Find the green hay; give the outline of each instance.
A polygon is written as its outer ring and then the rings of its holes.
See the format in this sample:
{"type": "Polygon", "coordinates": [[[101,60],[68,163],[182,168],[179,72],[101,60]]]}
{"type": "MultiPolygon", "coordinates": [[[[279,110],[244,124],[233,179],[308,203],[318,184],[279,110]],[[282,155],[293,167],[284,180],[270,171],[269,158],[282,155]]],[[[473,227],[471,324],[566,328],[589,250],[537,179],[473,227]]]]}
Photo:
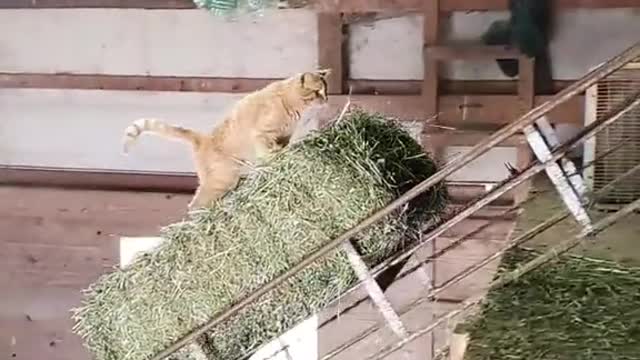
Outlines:
{"type": "MultiPolygon", "coordinates": [[[[244,181],[218,204],[207,210],[191,214],[185,221],[164,228],[161,235],[169,240],[156,251],[141,257],[125,270],[118,269],[102,277],[87,290],[82,306],[74,311],[75,331],[82,336],[96,360],[138,360],[147,359],[227,307],[290,268],[310,253],[353,226],[373,212],[435,172],[437,166],[423,152],[419,144],[395,123],[381,117],[356,110],[346,115],[338,125],[321,131],[292,146],[244,181]]],[[[245,357],[260,346],[325,307],[354,285],[356,278],[344,254],[337,251],[325,260],[315,264],[198,340],[210,359],[232,360],[245,357]]],[[[446,204],[446,189],[440,184],[414,201],[407,209],[393,214],[357,237],[355,244],[369,267],[377,264],[415,239],[420,226],[437,221],[446,204]]],[[[185,351],[179,358],[194,358],[185,351]]]]}
{"type": "MultiPolygon", "coordinates": [[[[640,268],[625,267],[612,262],[566,255],[554,262],[530,272],[514,283],[489,292],[487,301],[478,317],[464,326],[471,336],[468,350],[465,356],[467,360],[495,359],[594,360],[621,360],[640,359],[640,268]]],[[[502,266],[502,272],[536,257],[536,252],[520,249],[506,254],[502,266]]]]}

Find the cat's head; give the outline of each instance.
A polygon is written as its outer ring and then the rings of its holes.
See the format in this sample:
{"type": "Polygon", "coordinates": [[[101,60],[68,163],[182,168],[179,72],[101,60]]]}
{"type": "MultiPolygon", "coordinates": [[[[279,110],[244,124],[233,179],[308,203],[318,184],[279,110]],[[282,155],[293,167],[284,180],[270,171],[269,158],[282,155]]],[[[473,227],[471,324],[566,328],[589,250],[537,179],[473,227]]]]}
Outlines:
{"type": "Polygon", "coordinates": [[[327,82],[326,80],[331,73],[331,69],[323,69],[310,72],[304,72],[298,76],[300,94],[305,103],[310,104],[317,104],[319,105],[326,104],[328,100],[327,87],[327,82]]]}

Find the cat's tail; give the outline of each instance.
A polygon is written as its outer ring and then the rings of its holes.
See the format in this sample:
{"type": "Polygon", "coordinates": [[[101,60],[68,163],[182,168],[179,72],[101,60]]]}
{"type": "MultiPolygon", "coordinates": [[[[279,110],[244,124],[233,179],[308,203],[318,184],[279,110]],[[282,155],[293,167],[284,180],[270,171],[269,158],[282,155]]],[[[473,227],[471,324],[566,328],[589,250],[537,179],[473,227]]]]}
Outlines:
{"type": "Polygon", "coordinates": [[[130,148],[140,135],[145,132],[149,132],[171,139],[181,140],[189,143],[196,147],[198,147],[202,140],[203,136],[195,131],[181,127],[171,125],[156,119],[143,118],[135,121],[125,129],[125,133],[123,143],[123,153],[128,153],[130,148]]]}

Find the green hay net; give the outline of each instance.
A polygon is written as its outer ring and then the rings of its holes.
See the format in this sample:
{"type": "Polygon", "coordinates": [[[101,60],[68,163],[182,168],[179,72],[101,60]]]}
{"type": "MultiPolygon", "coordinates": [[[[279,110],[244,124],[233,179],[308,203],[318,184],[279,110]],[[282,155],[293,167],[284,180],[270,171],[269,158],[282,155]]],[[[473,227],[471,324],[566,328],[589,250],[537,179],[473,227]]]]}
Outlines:
{"type": "MultiPolygon", "coordinates": [[[[640,268],[623,266],[613,262],[566,255],[525,275],[517,281],[506,286],[489,292],[487,300],[480,313],[461,327],[457,332],[469,332],[470,340],[465,360],[511,359],[516,360],[544,359],[549,360],[625,360],[640,359],[640,268]]],[[[501,271],[512,270],[518,265],[533,259],[538,253],[527,250],[519,249],[505,254],[501,271]]]]}
{"type": "MultiPolygon", "coordinates": [[[[436,166],[412,137],[395,123],[377,115],[355,110],[345,116],[338,125],[325,129],[288,148],[241,183],[239,187],[210,209],[191,214],[182,222],[164,228],[161,235],[168,240],[157,250],[141,257],[124,270],[118,269],[102,277],[86,291],[82,306],[74,311],[75,331],[82,336],[96,360],[141,360],[149,358],[213,316],[290,268],[316,249],[355,225],[373,212],[435,172],[436,166]]],[[[259,347],[325,307],[354,285],[356,278],[345,255],[340,250],[310,267],[198,340],[199,347],[205,350],[206,358],[230,360],[244,358],[259,347]]],[[[368,265],[373,266],[416,239],[419,228],[437,221],[446,204],[446,190],[441,184],[413,201],[409,207],[389,216],[354,239],[354,243],[368,265]]],[[[179,358],[189,358],[184,350],[179,358]]]]}

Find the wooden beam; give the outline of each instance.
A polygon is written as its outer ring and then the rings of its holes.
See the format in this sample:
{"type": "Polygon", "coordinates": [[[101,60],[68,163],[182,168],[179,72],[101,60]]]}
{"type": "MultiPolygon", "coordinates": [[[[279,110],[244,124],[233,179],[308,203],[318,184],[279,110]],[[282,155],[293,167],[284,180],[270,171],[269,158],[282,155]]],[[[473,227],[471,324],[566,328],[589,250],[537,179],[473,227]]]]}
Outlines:
{"type": "MultiPolygon", "coordinates": [[[[72,8],[128,8],[151,9],[192,9],[196,8],[191,0],[1,0],[0,9],[13,9],[72,8]]],[[[315,0],[311,6],[320,11],[329,12],[361,13],[370,12],[383,12],[395,10],[410,11],[421,11],[423,0],[344,0],[340,1],[330,0],[315,0]]],[[[508,0],[442,0],[441,11],[447,12],[458,11],[479,11],[506,10],[508,6],[508,0]]],[[[555,0],[557,7],[562,8],[585,8],[589,9],[610,8],[626,8],[639,7],[637,0],[555,0]]]]}
{"type": "MultiPolygon", "coordinates": [[[[422,93],[425,109],[426,118],[429,118],[439,113],[438,103],[439,93],[438,85],[439,83],[439,73],[438,58],[427,56],[427,51],[423,52],[424,73],[422,93]]],[[[423,7],[423,15],[424,19],[423,30],[423,48],[427,49],[432,46],[437,46],[439,41],[440,27],[440,0],[425,0],[423,7]]]]}
{"type": "Polygon", "coordinates": [[[50,74],[28,73],[0,73],[0,88],[48,88],[52,89],[121,90],[172,91],[205,92],[243,93],[257,90],[278,79],[232,78],[190,77],[146,76],[135,76],[88,74],[50,74]]]}
{"type": "Polygon", "coordinates": [[[191,9],[196,8],[195,4],[189,0],[3,0],[0,4],[0,9],[21,8],[32,8],[36,9],[43,8],[130,8],[153,9],[191,9]]]}
{"type": "MultiPolygon", "coordinates": [[[[397,0],[393,1],[383,0],[344,0],[340,1],[330,0],[316,0],[315,7],[323,11],[329,11],[349,13],[375,12],[398,11],[422,11],[424,0],[397,0]]],[[[444,12],[463,11],[499,11],[508,9],[508,0],[441,0],[440,11],[444,12]]],[[[557,0],[553,2],[560,9],[575,8],[597,9],[604,8],[631,8],[640,6],[636,0],[557,0]]]]}
{"type": "MultiPolygon", "coordinates": [[[[489,95],[510,95],[518,93],[518,80],[458,80],[440,79],[438,86],[441,95],[448,94],[462,95],[466,94],[489,95]]],[[[421,95],[423,80],[380,80],[358,79],[351,79],[347,81],[348,85],[352,87],[354,94],[369,95],[421,95]]],[[[574,81],[562,80],[553,81],[552,91],[555,93],[560,91],[570,85],[574,81]]],[[[552,95],[550,94],[541,94],[544,95],[552,95]]]]}
{"type": "Polygon", "coordinates": [[[425,56],[428,58],[447,61],[458,60],[483,60],[512,59],[520,58],[520,52],[515,48],[507,46],[458,45],[447,45],[445,46],[429,46],[425,47],[425,56]]]}
{"type": "Polygon", "coordinates": [[[527,112],[533,108],[535,103],[535,59],[521,55],[518,59],[519,70],[518,93],[522,107],[523,113],[527,112]]]}
{"type": "MultiPolygon", "coordinates": [[[[0,88],[30,88],[123,90],[207,92],[243,93],[257,90],[278,79],[274,78],[237,78],[201,77],[136,76],[85,74],[0,73],[0,88]]],[[[351,79],[345,81],[353,90],[353,94],[370,95],[420,95],[422,90],[423,80],[385,80],[351,79]]],[[[453,80],[441,79],[439,83],[440,94],[489,94],[493,95],[518,93],[517,81],[509,80],[486,81],[482,80],[453,80]]],[[[570,85],[572,81],[559,80],[554,82],[553,88],[556,93],[570,85]]]]}
{"type": "Polygon", "coordinates": [[[192,9],[196,8],[195,4],[190,0],[2,0],[0,3],[0,9],[33,8],[31,9],[54,8],[129,8],[152,9],[192,9]]]}
{"type": "MultiPolygon", "coordinates": [[[[479,126],[503,126],[515,120],[522,113],[518,97],[514,95],[449,95],[440,97],[439,104],[440,110],[439,123],[448,126],[471,128],[479,126]]],[[[571,123],[582,126],[584,97],[579,96],[571,99],[556,108],[549,114],[549,118],[555,123],[571,123]]],[[[538,105],[548,100],[552,96],[537,96],[534,102],[538,105]]]]}
{"type": "Polygon", "coordinates": [[[193,174],[123,171],[110,171],[90,169],[69,169],[40,167],[0,166],[0,185],[15,185],[31,187],[42,187],[97,190],[126,190],[146,192],[163,191],[174,193],[190,193],[194,191],[197,185],[197,177],[193,174]]]}
{"type": "MultiPolygon", "coordinates": [[[[20,167],[0,167],[0,184],[5,190],[9,187],[15,187],[16,193],[20,191],[24,192],[27,188],[42,191],[43,188],[54,189],[96,191],[94,190],[121,192],[119,191],[146,193],[166,193],[166,199],[172,199],[174,194],[184,194],[189,195],[193,193],[197,185],[197,180],[194,174],[147,172],[126,172],[70,169],[62,168],[20,167]]],[[[467,183],[449,182],[449,189],[450,194],[456,204],[472,200],[486,191],[482,183],[471,185],[467,183]]],[[[500,198],[502,203],[509,203],[513,201],[513,196],[511,192],[500,198]]],[[[181,196],[181,201],[186,200],[181,196]]]]}
{"type": "MultiPolygon", "coordinates": [[[[423,135],[423,142],[439,148],[450,146],[473,146],[476,144],[489,137],[493,133],[490,131],[458,130],[435,130],[431,131],[426,131],[423,135]]],[[[517,134],[519,135],[514,135],[496,146],[513,147],[517,147],[527,143],[523,134],[517,134]]]]}
{"type": "Polygon", "coordinates": [[[342,18],[339,13],[319,13],[317,17],[318,25],[318,64],[320,68],[330,68],[332,71],[327,83],[329,94],[343,94],[343,88],[344,70],[343,63],[343,43],[342,18]]]}
{"type": "MultiPolygon", "coordinates": [[[[71,75],[17,74],[0,74],[0,88],[23,88],[82,89],[170,91],[188,91],[234,93],[246,93],[262,87],[275,79],[187,79],[177,78],[71,75]]],[[[475,94],[473,95],[445,95],[439,97],[437,106],[440,110],[439,122],[451,126],[473,126],[480,125],[497,126],[507,124],[518,116],[518,99],[517,95],[491,95],[475,94]]],[[[352,101],[356,104],[372,111],[378,111],[403,119],[426,119],[423,98],[419,95],[359,95],[361,90],[366,90],[368,86],[378,86],[379,82],[351,81],[356,84],[352,101]]],[[[550,116],[552,122],[573,123],[582,127],[583,109],[583,97],[579,96],[570,100],[553,111],[550,116]]],[[[339,111],[344,105],[345,97],[337,95],[329,96],[331,105],[329,112],[339,111]]],[[[462,90],[464,83],[450,82],[451,86],[462,90]]],[[[405,82],[390,82],[393,91],[400,86],[405,82]]],[[[537,96],[536,104],[543,102],[549,96],[537,96]]],[[[422,82],[413,82],[413,90],[420,86],[422,82]]],[[[482,87],[482,83],[478,82],[476,87],[482,87]]]]}

